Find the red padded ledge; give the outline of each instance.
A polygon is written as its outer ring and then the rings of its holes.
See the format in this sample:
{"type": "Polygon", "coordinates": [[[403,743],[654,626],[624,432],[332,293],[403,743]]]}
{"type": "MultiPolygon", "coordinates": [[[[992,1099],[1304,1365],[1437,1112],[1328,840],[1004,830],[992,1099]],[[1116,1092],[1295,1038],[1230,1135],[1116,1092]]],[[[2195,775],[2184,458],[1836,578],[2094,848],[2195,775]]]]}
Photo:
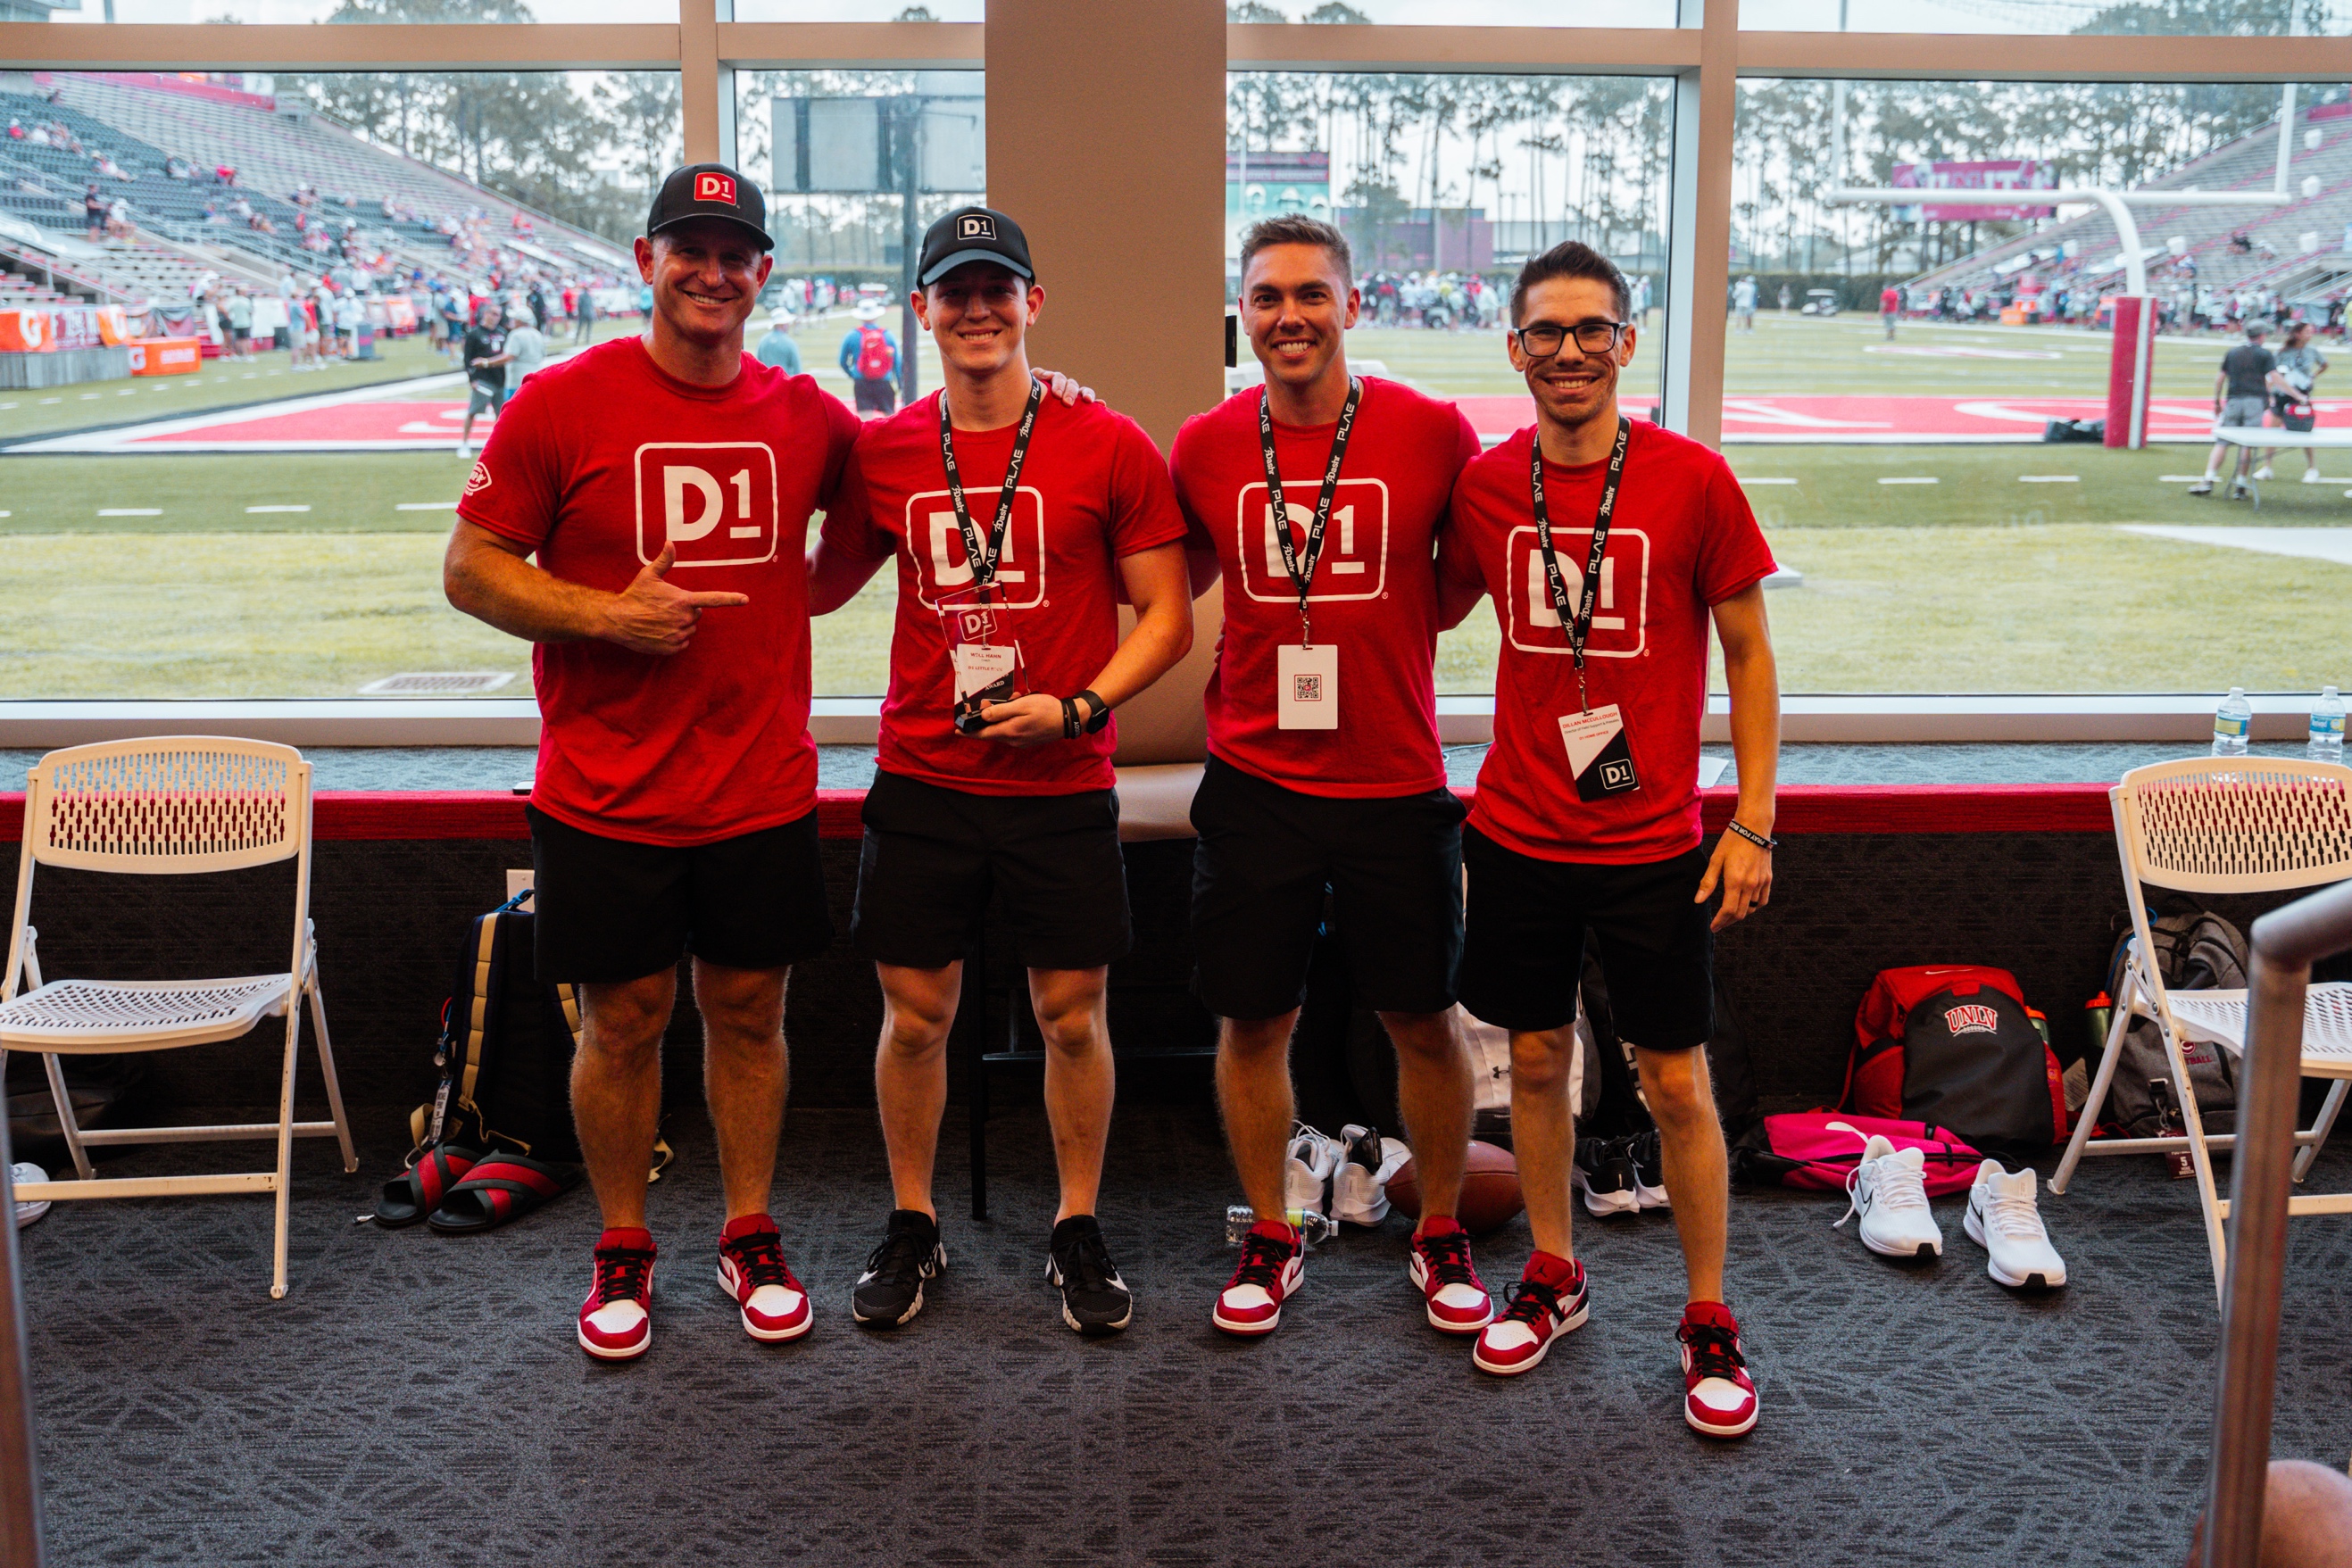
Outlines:
{"type": "MultiPolygon", "coordinates": [[[[1776,835],[1816,833],[2110,832],[2107,784],[2074,784],[1899,786],[1786,786],[1779,790],[1776,835]]],[[[528,840],[523,798],[501,791],[320,791],[315,800],[315,837],[320,841],[446,840],[528,840]]],[[[819,790],[817,800],[820,833],[827,839],[858,838],[863,790],[819,790]]],[[[1734,789],[1717,789],[1704,792],[1704,821],[1708,832],[1720,831],[1737,802],[1734,789]]],[[[24,794],[0,794],[0,841],[21,840],[24,794]]]]}

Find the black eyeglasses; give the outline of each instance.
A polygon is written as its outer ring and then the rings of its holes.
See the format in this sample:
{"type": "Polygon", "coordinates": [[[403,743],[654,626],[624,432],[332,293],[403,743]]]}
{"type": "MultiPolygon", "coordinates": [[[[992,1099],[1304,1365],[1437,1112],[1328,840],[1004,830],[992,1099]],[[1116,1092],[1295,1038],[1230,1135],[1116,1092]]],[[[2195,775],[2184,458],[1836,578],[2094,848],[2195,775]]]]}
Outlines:
{"type": "Polygon", "coordinates": [[[1512,329],[1524,353],[1534,359],[1547,358],[1558,353],[1571,335],[1581,353],[1596,356],[1612,351],[1633,322],[1585,321],[1569,329],[1554,323],[1544,322],[1512,329]]]}

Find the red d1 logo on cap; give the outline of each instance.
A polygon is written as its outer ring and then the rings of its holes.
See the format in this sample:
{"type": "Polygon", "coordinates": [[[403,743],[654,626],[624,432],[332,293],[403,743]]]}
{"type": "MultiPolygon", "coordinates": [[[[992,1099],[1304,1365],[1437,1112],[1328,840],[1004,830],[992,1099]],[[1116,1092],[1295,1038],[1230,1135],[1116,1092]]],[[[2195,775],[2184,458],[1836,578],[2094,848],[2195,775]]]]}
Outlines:
{"type": "Polygon", "coordinates": [[[717,202],[730,205],[739,204],[736,182],[730,175],[711,172],[700,172],[695,177],[693,196],[696,201],[717,202]]]}

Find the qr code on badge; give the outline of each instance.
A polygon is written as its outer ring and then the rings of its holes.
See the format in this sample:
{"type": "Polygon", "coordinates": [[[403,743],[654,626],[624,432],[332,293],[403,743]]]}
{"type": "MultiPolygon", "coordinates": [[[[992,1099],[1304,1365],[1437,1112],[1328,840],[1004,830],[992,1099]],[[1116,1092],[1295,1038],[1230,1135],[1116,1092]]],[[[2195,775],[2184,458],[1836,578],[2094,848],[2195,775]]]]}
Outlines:
{"type": "Polygon", "coordinates": [[[1318,703],[1323,700],[1323,676],[1319,674],[1294,674],[1292,701],[1299,703],[1318,703]]]}

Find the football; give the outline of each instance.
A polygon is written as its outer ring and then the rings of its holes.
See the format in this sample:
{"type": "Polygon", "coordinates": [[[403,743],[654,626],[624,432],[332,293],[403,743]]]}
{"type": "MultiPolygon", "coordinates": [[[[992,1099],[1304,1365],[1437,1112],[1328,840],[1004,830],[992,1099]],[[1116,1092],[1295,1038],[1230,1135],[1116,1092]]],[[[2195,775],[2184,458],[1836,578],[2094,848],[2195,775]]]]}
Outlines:
{"type": "MultiPolygon", "coordinates": [[[[1512,1152],[1482,1141],[1473,1141],[1468,1147],[1464,1185],[1457,1208],[1457,1220],[1472,1234],[1483,1234],[1499,1228],[1521,1212],[1526,1205],[1512,1152]]],[[[1421,1201],[1414,1162],[1409,1158],[1387,1185],[1386,1193],[1395,1209],[1411,1218],[1419,1218],[1421,1201]]]]}

